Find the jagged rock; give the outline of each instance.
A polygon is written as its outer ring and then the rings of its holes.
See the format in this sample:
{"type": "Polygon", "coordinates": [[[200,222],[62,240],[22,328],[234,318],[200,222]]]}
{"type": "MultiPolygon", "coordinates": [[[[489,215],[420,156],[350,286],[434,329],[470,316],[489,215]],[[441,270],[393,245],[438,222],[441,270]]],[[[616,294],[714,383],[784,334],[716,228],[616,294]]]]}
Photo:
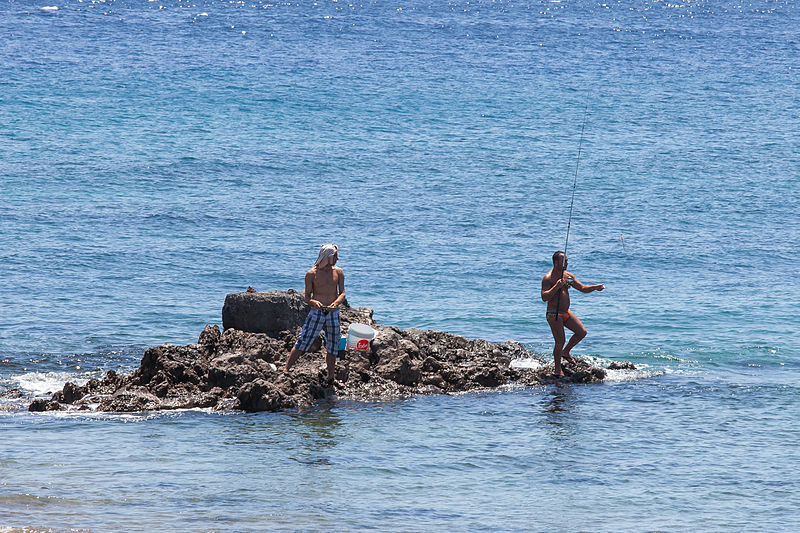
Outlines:
{"type": "Polygon", "coordinates": [[[68,404],[72,404],[86,395],[87,391],[87,387],[80,387],[71,382],[67,382],[64,386],[62,390],[54,394],[52,400],[62,403],[68,404]]]}
{"type": "Polygon", "coordinates": [[[255,381],[248,383],[241,387],[237,395],[238,404],[238,408],[249,412],[260,411],[275,411],[292,406],[292,402],[288,400],[284,393],[276,387],[262,379],[256,379],[255,381]]]}
{"type": "MultiPolygon", "coordinates": [[[[282,368],[308,310],[301,294],[296,292],[247,292],[228,296],[223,311],[223,331],[216,325],[205,326],[196,344],[181,346],[166,344],[145,350],[139,369],[126,377],[109,370],[101,380],[93,379],[81,387],[69,382],[49,400],[40,398],[31,403],[30,411],[59,410],[70,404],[83,410],[95,405],[99,410],[125,412],[186,408],[240,409],[247,411],[267,411],[306,407],[323,398],[364,399],[391,399],[416,394],[451,393],[498,386],[513,382],[529,386],[545,382],[553,367],[543,361],[540,370],[512,368],[511,360],[532,357],[522,344],[512,341],[494,344],[481,339],[473,340],[439,331],[406,330],[375,324],[372,309],[341,306],[342,332],[353,322],[368,324],[377,330],[368,352],[349,352],[337,363],[336,384],[325,380],[324,350],[318,340],[309,352],[301,358],[288,376],[283,373],[282,368]]],[[[605,379],[605,371],[581,360],[564,362],[565,382],[594,383],[605,379]]],[[[635,368],[631,363],[617,363],[615,368],[635,368]]]]}
{"type": "Polygon", "coordinates": [[[0,392],[0,398],[11,399],[16,399],[23,398],[24,394],[21,390],[17,389],[11,389],[0,392]]]}
{"type": "Polygon", "coordinates": [[[375,367],[375,372],[382,377],[402,385],[412,386],[418,384],[422,374],[419,366],[415,364],[409,354],[404,354],[394,353],[395,357],[381,358],[381,362],[375,367]]]}
{"type": "Polygon", "coordinates": [[[57,411],[65,409],[58,401],[53,400],[49,400],[42,398],[38,398],[33,401],[29,406],[29,411],[32,412],[57,411]]]}
{"type": "Polygon", "coordinates": [[[626,361],[613,361],[608,367],[609,370],[635,370],[636,368],[634,364],[630,362],[626,361]]]}
{"type": "Polygon", "coordinates": [[[197,344],[201,346],[214,348],[220,343],[221,335],[220,330],[218,325],[207,325],[201,333],[198,340],[197,344]]]}
{"type": "Polygon", "coordinates": [[[502,385],[508,381],[506,374],[501,367],[497,366],[486,365],[478,370],[473,376],[473,380],[483,387],[492,388],[502,385]]]}
{"type": "Polygon", "coordinates": [[[562,364],[565,375],[571,381],[577,383],[595,383],[602,382],[606,376],[605,370],[591,365],[587,362],[580,359],[575,359],[574,362],[563,361],[562,364]]]}
{"type": "Polygon", "coordinates": [[[101,401],[98,409],[102,411],[127,412],[136,412],[152,410],[163,408],[163,404],[158,397],[143,387],[131,387],[121,389],[108,398],[101,401]]]}

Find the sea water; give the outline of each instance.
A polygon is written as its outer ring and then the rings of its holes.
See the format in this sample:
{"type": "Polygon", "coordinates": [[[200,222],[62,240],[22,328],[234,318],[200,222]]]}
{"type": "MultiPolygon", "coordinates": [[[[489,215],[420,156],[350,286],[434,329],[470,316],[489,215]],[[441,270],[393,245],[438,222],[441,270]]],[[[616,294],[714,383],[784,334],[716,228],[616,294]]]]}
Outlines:
{"type": "Polygon", "coordinates": [[[84,1],[1,1],[0,15],[0,528],[108,531],[421,530],[578,531],[800,531],[798,426],[800,189],[800,11],[793,1],[647,2],[527,1],[370,2],[326,0],[292,2],[84,1]],[[590,332],[573,353],[598,364],[633,360],[639,371],[614,371],[604,385],[549,385],[371,403],[331,401],[300,412],[27,413],[27,403],[70,382],[135,369],[148,345],[193,343],[205,325],[219,323],[223,298],[229,292],[298,288],[321,243],[338,243],[349,303],[373,308],[380,324],[442,330],[497,342],[515,338],[546,359],[552,347],[539,290],[553,251],[567,247],[571,270],[582,283],[605,283],[606,291],[572,295],[572,308],[590,332]]]}

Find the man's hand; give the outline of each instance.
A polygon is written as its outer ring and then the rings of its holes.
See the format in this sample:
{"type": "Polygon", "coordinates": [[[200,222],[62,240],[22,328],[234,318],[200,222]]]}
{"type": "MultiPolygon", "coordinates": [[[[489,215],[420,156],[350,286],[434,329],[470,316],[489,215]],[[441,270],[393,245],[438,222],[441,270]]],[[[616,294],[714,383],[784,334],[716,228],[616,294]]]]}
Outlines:
{"type": "Polygon", "coordinates": [[[605,287],[604,284],[599,284],[595,286],[595,290],[599,291],[603,291],[605,287]]]}
{"type": "Polygon", "coordinates": [[[323,306],[322,305],[319,301],[313,299],[309,299],[309,304],[312,308],[317,310],[321,310],[323,306]]]}

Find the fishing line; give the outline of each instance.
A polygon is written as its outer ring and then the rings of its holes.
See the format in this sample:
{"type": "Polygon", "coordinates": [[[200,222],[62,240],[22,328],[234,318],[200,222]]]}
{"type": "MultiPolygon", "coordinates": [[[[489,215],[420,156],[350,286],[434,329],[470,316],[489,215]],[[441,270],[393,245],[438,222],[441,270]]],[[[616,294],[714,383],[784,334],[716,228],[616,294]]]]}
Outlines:
{"type": "MultiPolygon", "coordinates": [[[[579,148],[576,163],[571,200],[564,250],[564,254],[562,260],[562,265],[561,280],[563,277],[566,266],[566,254],[568,245],[572,214],[573,214],[574,202],[579,166],[582,150],[582,143],[584,135],[586,120],[588,113],[588,97],[587,99],[584,114],[579,144],[579,148]]],[[[559,315],[558,315],[560,303],[561,289],[558,294],[555,319],[558,320],[559,315]]]]}

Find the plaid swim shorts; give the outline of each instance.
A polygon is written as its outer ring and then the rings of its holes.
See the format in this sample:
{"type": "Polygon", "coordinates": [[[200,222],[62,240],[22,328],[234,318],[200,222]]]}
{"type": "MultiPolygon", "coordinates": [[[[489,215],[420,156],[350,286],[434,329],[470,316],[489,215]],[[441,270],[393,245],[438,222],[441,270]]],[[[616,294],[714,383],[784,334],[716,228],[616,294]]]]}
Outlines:
{"type": "Polygon", "coordinates": [[[302,328],[295,347],[304,352],[308,351],[319,333],[324,327],[325,333],[325,345],[328,353],[337,354],[341,335],[340,326],[340,319],[339,308],[328,311],[323,311],[315,309],[311,309],[302,328]]]}

